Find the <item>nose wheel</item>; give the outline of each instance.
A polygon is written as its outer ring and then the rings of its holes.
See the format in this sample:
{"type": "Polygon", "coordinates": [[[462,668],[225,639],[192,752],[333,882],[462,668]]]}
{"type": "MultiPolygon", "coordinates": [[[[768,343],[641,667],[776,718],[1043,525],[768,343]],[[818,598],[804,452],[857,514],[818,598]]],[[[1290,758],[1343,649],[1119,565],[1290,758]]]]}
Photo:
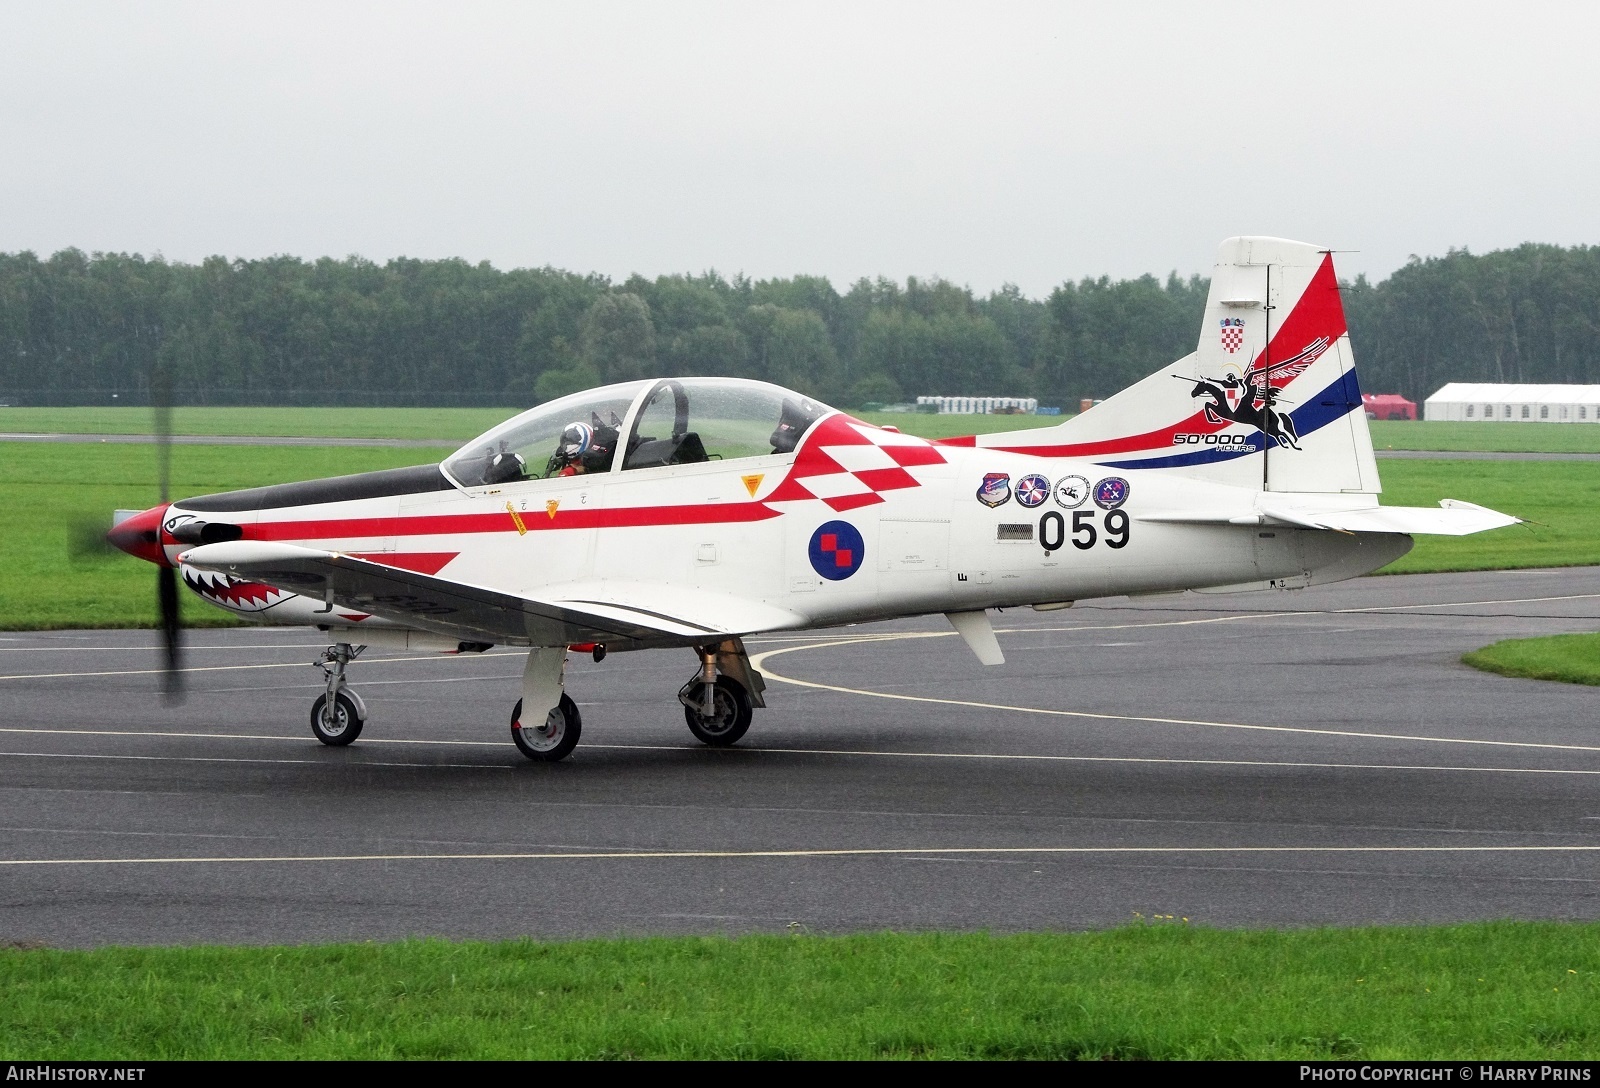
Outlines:
{"type": "Polygon", "coordinates": [[[318,741],[328,746],[344,746],[356,741],[364,727],[367,716],[364,704],[358,695],[345,684],[345,666],[366,648],[354,647],[347,643],[337,643],[325,650],[319,660],[313,663],[323,670],[327,690],[313,702],[310,717],[312,732],[318,741]]]}
{"type": "Polygon", "coordinates": [[[358,738],[366,722],[356,701],[344,690],[337,692],[331,705],[326,695],[319,696],[313,704],[310,717],[312,732],[321,743],[331,746],[342,746],[349,745],[358,738]]]}

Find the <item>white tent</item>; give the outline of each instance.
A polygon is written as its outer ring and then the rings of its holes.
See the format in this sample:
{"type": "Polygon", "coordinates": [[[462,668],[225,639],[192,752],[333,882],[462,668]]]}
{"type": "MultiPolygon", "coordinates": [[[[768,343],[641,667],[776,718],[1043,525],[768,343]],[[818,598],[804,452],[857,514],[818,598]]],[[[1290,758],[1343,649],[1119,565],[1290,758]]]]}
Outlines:
{"type": "Polygon", "coordinates": [[[1423,420],[1557,423],[1600,423],[1600,385],[1543,385],[1476,383],[1449,383],[1427,398],[1423,407],[1423,420]]]}
{"type": "Polygon", "coordinates": [[[916,397],[918,405],[938,405],[939,414],[976,414],[1035,413],[1038,407],[1037,398],[995,397],[961,397],[924,395],[916,397]]]}

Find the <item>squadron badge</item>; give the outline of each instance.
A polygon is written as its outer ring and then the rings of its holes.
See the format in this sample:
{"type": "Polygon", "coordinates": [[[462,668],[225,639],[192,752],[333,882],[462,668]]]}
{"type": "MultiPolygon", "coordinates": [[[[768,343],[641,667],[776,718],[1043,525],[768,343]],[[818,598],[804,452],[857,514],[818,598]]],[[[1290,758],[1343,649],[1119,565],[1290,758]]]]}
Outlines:
{"type": "Polygon", "coordinates": [[[1066,509],[1074,509],[1080,506],[1088,499],[1090,492],[1090,483],[1085,477],[1078,475],[1068,475],[1056,483],[1054,492],[1056,504],[1066,509]]]}
{"type": "Polygon", "coordinates": [[[1100,481],[1095,485],[1093,496],[1096,505],[1107,510],[1115,509],[1123,504],[1128,498],[1130,486],[1127,480],[1119,477],[1108,477],[1100,481]]]}
{"type": "Polygon", "coordinates": [[[1049,478],[1036,473],[1030,473],[1019,478],[1015,491],[1016,500],[1021,505],[1028,508],[1034,508],[1044,503],[1052,492],[1049,478]]]}
{"type": "Polygon", "coordinates": [[[1004,504],[1011,499],[1010,477],[1008,473],[986,473],[976,493],[978,500],[987,506],[993,508],[1004,504]]]}

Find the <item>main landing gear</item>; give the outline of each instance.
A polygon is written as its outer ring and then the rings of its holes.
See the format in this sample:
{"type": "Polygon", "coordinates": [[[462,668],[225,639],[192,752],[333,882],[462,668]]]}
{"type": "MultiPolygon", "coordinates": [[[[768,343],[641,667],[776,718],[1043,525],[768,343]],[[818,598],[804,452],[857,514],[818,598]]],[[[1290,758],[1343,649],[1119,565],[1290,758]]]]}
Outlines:
{"type": "MultiPolygon", "coordinates": [[[[764,680],[752,666],[741,640],[734,638],[694,648],[699,664],[694,676],[677,692],[690,732],[703,743],[717,748],[733,745],[744,736],[751,724],[754,709],[764,707],[764,680]]],[[[514,744],[528,759],[554,763],[568,756],[580,741],[582,722],[578,706],[563,690],[568,647],[536,647],[529,650],[522,679],[522,696],[512,709],[510,727],[514,744]]],[[[346,666],[367,648],[342,642],[331,645],[315,663],[324,673],[325,691],[314,701],[310,715],[312,732],[321,743],[331,746],[348,746],[360,736],[368,716],[363,700],[346,684],[346,666]]],[[[603,645],[592,648],[596,662],[606,656],[603,645]]]]}
{"type": "MultiPolygon", "coordinates": [[[[679,690],[678,697],[684,708],[686,722],[694,736],[707,745],[722,747],[734,744],[748,731],[755,707],[764,707],[764,681],[750,663],[742,641],[736,638],[695,648],[700,664],[694,676],[679,690]]],[[[530,649],[523,677],[523,696],[513,708],[511,730],[514,742],[524,755],[536,761],[553,762],[567,757],[577,745],[581,730],[581,717],[577,706],[563,690],[567,651],[566,647],[530,649]],[[548,707],[542,718],[536,711],[524,711],[531,707],[548,707]]],[[[596,662],[605,656],[603,647],[595,647],[596,662]]]]}
{"type": "Polygon", "coordinates": [[[700,669],[680,690],[677,696],[684,707],[686,721],[692,734],[704,744],[720,747],[729,746],[741,739],[751,724],[754,707],[764,707],[764,681],[751,666],[741,640],[735,638],[716,645],[698,647],[696,651],[700,659],[700,669]]]}
{"type": "Polygon", "coordinates": [[[346,643],[337,643],[325,650],[316,664],[324,672],[326,691],[313,702],[310,717],[312,732],[321,743],[331,746],[346,746],[358,738],[365,724],[367,711],[359,695],[346,686],[345,667],[366,648],[346,643]]]}

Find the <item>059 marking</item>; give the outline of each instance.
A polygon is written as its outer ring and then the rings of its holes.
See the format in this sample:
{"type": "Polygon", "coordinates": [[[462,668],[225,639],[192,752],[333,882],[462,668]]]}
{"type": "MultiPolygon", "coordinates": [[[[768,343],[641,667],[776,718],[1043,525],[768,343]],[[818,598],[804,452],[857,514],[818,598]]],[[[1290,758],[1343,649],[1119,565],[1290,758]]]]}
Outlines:
{"type": "Polygon", "coordinates": [[[1039,522],[1038,538],[1047,554],[1062,548],[1069,539],[1076,549],[1086,551],[1103,541],[1111,549],[1121,549],[1129,543],[1131,519],[1125,510],[1119,508],[1108,511],[1098,529],[1096,523],[1096,511],[1092,509],[1076,510],[1072,512],[1070,537],[1066,519],[1061,512],[1052,510],[1042,515],[1039,522]]]}

